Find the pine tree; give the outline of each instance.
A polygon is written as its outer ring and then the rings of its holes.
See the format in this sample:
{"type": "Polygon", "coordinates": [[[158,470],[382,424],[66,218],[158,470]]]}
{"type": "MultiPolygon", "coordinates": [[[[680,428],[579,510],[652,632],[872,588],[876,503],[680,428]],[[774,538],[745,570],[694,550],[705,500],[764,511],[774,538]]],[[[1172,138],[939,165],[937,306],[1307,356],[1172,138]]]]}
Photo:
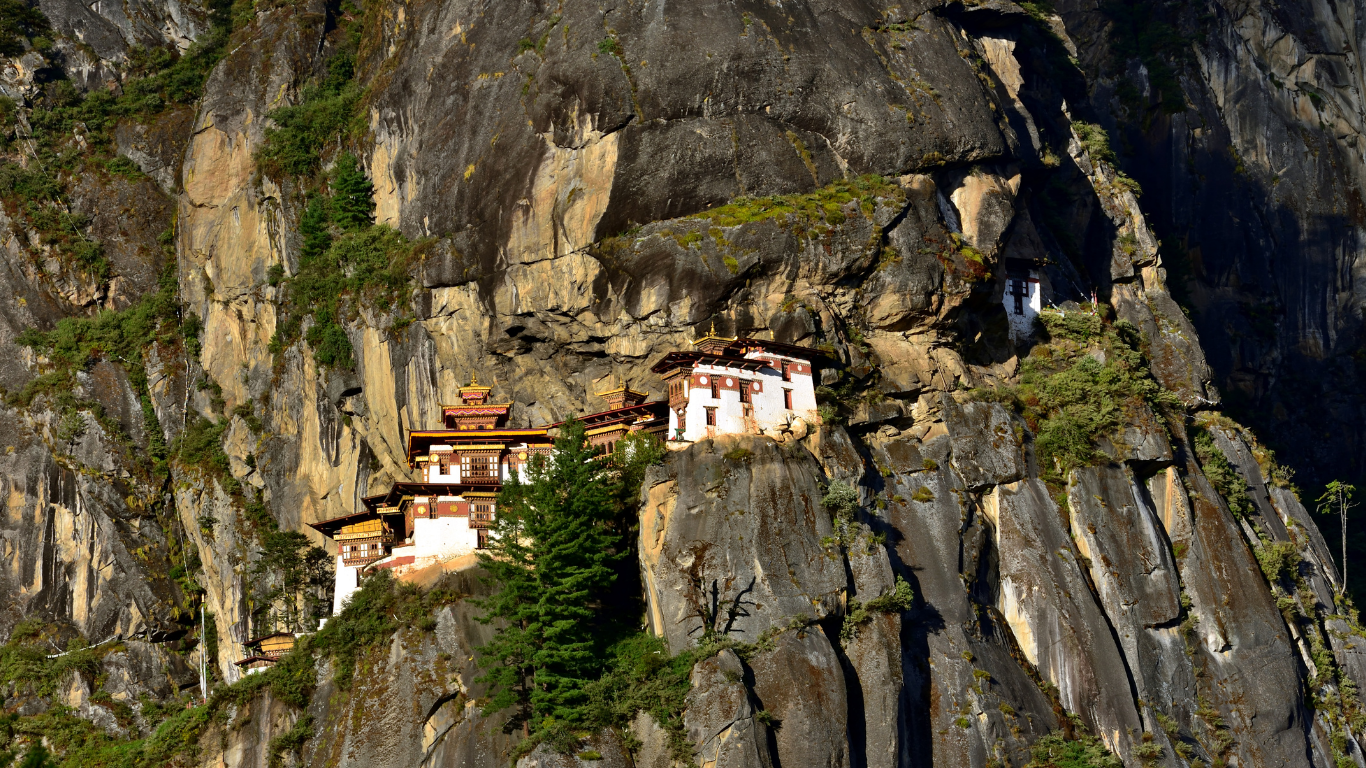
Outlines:
{"type": "Polygon", "coordinates": [[[316,628],[317,620],[324,616],[330,600],[331,559],[324,550],[311,544],[305,535],[297,531],[268,531],[263,535],[259,558],[248,571],[253,580],[249,590],[249,596],[253,605],[253,634],[261,635],[269,631],[311,631],[316,628]]]}
{"type": "Polygon", "coordinates": [[[19,764],[19,768],[54,768],[56,764],[41,741],[37,741],[32,744],[24,758],[19,764]]]}
{"type": "Polygon", "coordinates": [[[299,231],[302,237],[300,256],[301,265],[307,265],[326,254],[331,242],[331,237],[328,231],[328,214],[324,200],[321,196],[312,195],[300,219],[299,231]]]}
{"type": "Polygon", "coordinates": [[[1318,504],[1317,511],[1322,514],[1330,514],[1337,513],[1339,517],[1342,547],[1341,574],[1342,578],[1339,587],[1339,594],[1345,594],[1347,575],[1347,527],[1349,510],[1356,505],[1351,501],[1356,489],[1354,485],[1335,480],[1326,485],[1324,494],[1317,500],[1318,504]]]}
{"type": "Polygon", "coordinates": [[[487,714],[514,707],[506,728],[524,724],[536,729],[548,718],[571,723],[581,720],[585,685],[600,674],[602,666],[594,620],[597,602],[617,577],[613,566],[625,556],[624,538],[617,523],[624,499],[622,479],[626,475],[612,460],[599,457],[585,439],[583,424],[572,420],[564,425],[551,457],[534,457],[525,482],[511,481],[500,494],[493,537],[480,559],[498,590],[480,605],[485,609],[481,622],[504,622],[494,639],[480,649],[483,664],[491,668],[479,681],[491,683],[491,693],[483,711],[487,714]]]}
{"type": "Polygon", "coordinates": [[[375,206],[373,200],[373,185],[361,169],[355,156],[348,152],[339,157],[333,173],[332,188],[333,222],[343,230],[357,230],[372,225],[375,206]]]}

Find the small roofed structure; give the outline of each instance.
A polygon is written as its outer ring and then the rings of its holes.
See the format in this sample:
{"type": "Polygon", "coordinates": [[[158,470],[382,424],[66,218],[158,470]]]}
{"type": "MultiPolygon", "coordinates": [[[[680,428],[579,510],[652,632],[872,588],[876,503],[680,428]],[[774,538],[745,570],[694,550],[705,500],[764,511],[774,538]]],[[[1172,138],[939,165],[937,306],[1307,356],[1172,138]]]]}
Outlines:
{"type": "Polygon", "coordinates": [[[1044,285],[1041,279],[1041,262],[1035,259],[1007,258],[1005,262],[1006,277],[1002,300],[1009,322],[1009,334],[1011,339],[1016,342],[1027,339],[1033,334],[1035,321],[1043,306],[1044,285]]]}
{"type": "Polygon", "coordinates": [[[491,387],[478,385],[476,377],[472,377],[470,384],[459,389],[460,403],[442,406],[444,427],[448,430],[486,430],[497,429],[507,418],[512,403],[493,404],[488,402],[491,387]]]}
{"type": "Polygon", "coordinates": [[[252,674],[266,670],[274,665],[275,660],[262,656],[253,654],[235,662],[234,665],[238,667],[242,675],[252,674]]]}
{"type": "Polygon", "coordinates": [[[287,632],[277,632],[246,642],[244,646],[251,654],[234,663],[244,675],[263,671],[274,665],[277,660],[293,649],[296,638],[295,634],[287,632]]]}
{"type": "Polygon", "coordinates": [[[607,403],[609,411],[638,405],[646,401],[649,393],[632,390],[624,380],[622,386],[603,392],[596,393],[597,397],[601,398],[607,403]]]}
{"type": "Polygon", "coordinates": [[[340,613],[346,599],[359,588],[360,570],[369,564],[388,556],[395,542],[395,528],[406,533],[408,526],[400,509],[378,505],[367,506],[364,510],[353,514],[309,524],[313,528],[337,543],[337,555],[333,615],[340,613]]]}
{"type": "MultiPolygon", "coordinates": [[[[610,453],[614,451],[617,443],[629,434],[640,432],[651,434],[663,439],[667,430],[667,401],[661,400],[646,402],[649,393],[632,390],[624,382],[621,387],[596,394],[608,402],[609,410],[584,416],[578,420],[584,425],[587,441],[601,453],[610,453]]],[[[562,426],[565,422],[559,422],[550,428],[562,426]]]]}

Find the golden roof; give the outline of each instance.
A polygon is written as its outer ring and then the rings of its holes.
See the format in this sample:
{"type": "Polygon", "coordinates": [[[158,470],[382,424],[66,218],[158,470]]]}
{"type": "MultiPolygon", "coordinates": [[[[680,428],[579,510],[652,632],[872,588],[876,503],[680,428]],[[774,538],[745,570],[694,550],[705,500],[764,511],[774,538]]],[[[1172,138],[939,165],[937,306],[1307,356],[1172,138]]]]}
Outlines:
{"type": "Polygon", "coordinates": [[[476,393],[487,393],[491,391],[491,387],[483,386],[479,386],[477,382],[477,374],[472,374],[471,383],[465,387],[461,387],[459,391],[462,396],[467,392],[476,393]]]}
{"type": "Polygon", "coordinates": [[[723,341],[729,343],[737,341],[738,337],[731,338],[717,335],[714,320],[711,324],[710,330],[707,335],[692,341],[692,345],[696,346],[708,341],[723,341]]]}
{"type": "Polygon", "coordinates": [[[623,393],[639,395],[643,398],[648,396],[648,392],[639,391],[629,388],[629,381],[623,380],[622,385],[613,389],[595,393],[595,396],[602,398],[615,394],[623,393]]]}

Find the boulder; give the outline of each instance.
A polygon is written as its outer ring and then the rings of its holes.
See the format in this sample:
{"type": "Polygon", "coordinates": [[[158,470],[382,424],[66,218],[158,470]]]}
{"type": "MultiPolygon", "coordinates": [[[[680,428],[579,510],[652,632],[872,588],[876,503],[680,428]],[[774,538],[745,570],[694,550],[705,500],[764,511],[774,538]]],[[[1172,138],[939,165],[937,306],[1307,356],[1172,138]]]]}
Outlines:
{"type": "Polygon", "coordinates": [[[734,435],[701,441],[682,451],[668,453],[664,478],[647,490],[641,518],[640,551],[648,598],[650,627],[677,652],[695,643],[707,630],[752,643],[766,630],[784,626],[795,620],[818,620],[837,608],[846,583],[843,566],[835,550],[822,541],[833,534],[830,512],[822,506],[820,463],[799,443],[778,444],[766,437],[734,435]]]}

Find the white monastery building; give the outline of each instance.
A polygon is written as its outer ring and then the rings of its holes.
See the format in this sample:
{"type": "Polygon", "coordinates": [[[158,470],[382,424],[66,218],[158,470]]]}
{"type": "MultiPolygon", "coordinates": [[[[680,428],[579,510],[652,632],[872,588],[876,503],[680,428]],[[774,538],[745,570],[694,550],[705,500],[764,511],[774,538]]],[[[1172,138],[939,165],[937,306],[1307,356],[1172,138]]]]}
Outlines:
{"type": "Polygon", "coordinates": [[[692,442],[723,434],[759,434],[772,429],[786,427],[799,418],[810,424],[819,423],[813,381],[812,350],[765,340],[719,337],[712,329],[712,333],[693,342],[694,351],[670,353],[652,369],[665,380],[669,394],[668,439],[692,442]]]}
{"type": "MultiPolygon", "coordinates": [[[[443,423],[439,429],[409,431],[406,460],[416,480],[395,482],[388,492],[363,499],[361,511],[309,525],[337,544],[334,615],[341,611],[366,574],[389,568],[397,575],[472,553],[485,547],[494,521],[498,493],[514,471],[521,471],[534,455],[550,453],[557,424],[519,430],[506,426],[512,403],[490,403],[491,388],[473,381],[459,390],[459,403],[442,406],[443,423]]],[[[582,417],[588,440],[602,452],[611,452],[617,441],[632,433],[643,432],[667,439],[673,447],[723,434],[758,434],[791,426],[797,419],[819,424],[813,382],[813,350],[765,340],[719,337],[714,329],[687,351],[670,353],[652,369],[667,383],[669,399],[646,402],[648,395],[624,385],[597,395],[607,400],[608,410],[582,417]]]]}

